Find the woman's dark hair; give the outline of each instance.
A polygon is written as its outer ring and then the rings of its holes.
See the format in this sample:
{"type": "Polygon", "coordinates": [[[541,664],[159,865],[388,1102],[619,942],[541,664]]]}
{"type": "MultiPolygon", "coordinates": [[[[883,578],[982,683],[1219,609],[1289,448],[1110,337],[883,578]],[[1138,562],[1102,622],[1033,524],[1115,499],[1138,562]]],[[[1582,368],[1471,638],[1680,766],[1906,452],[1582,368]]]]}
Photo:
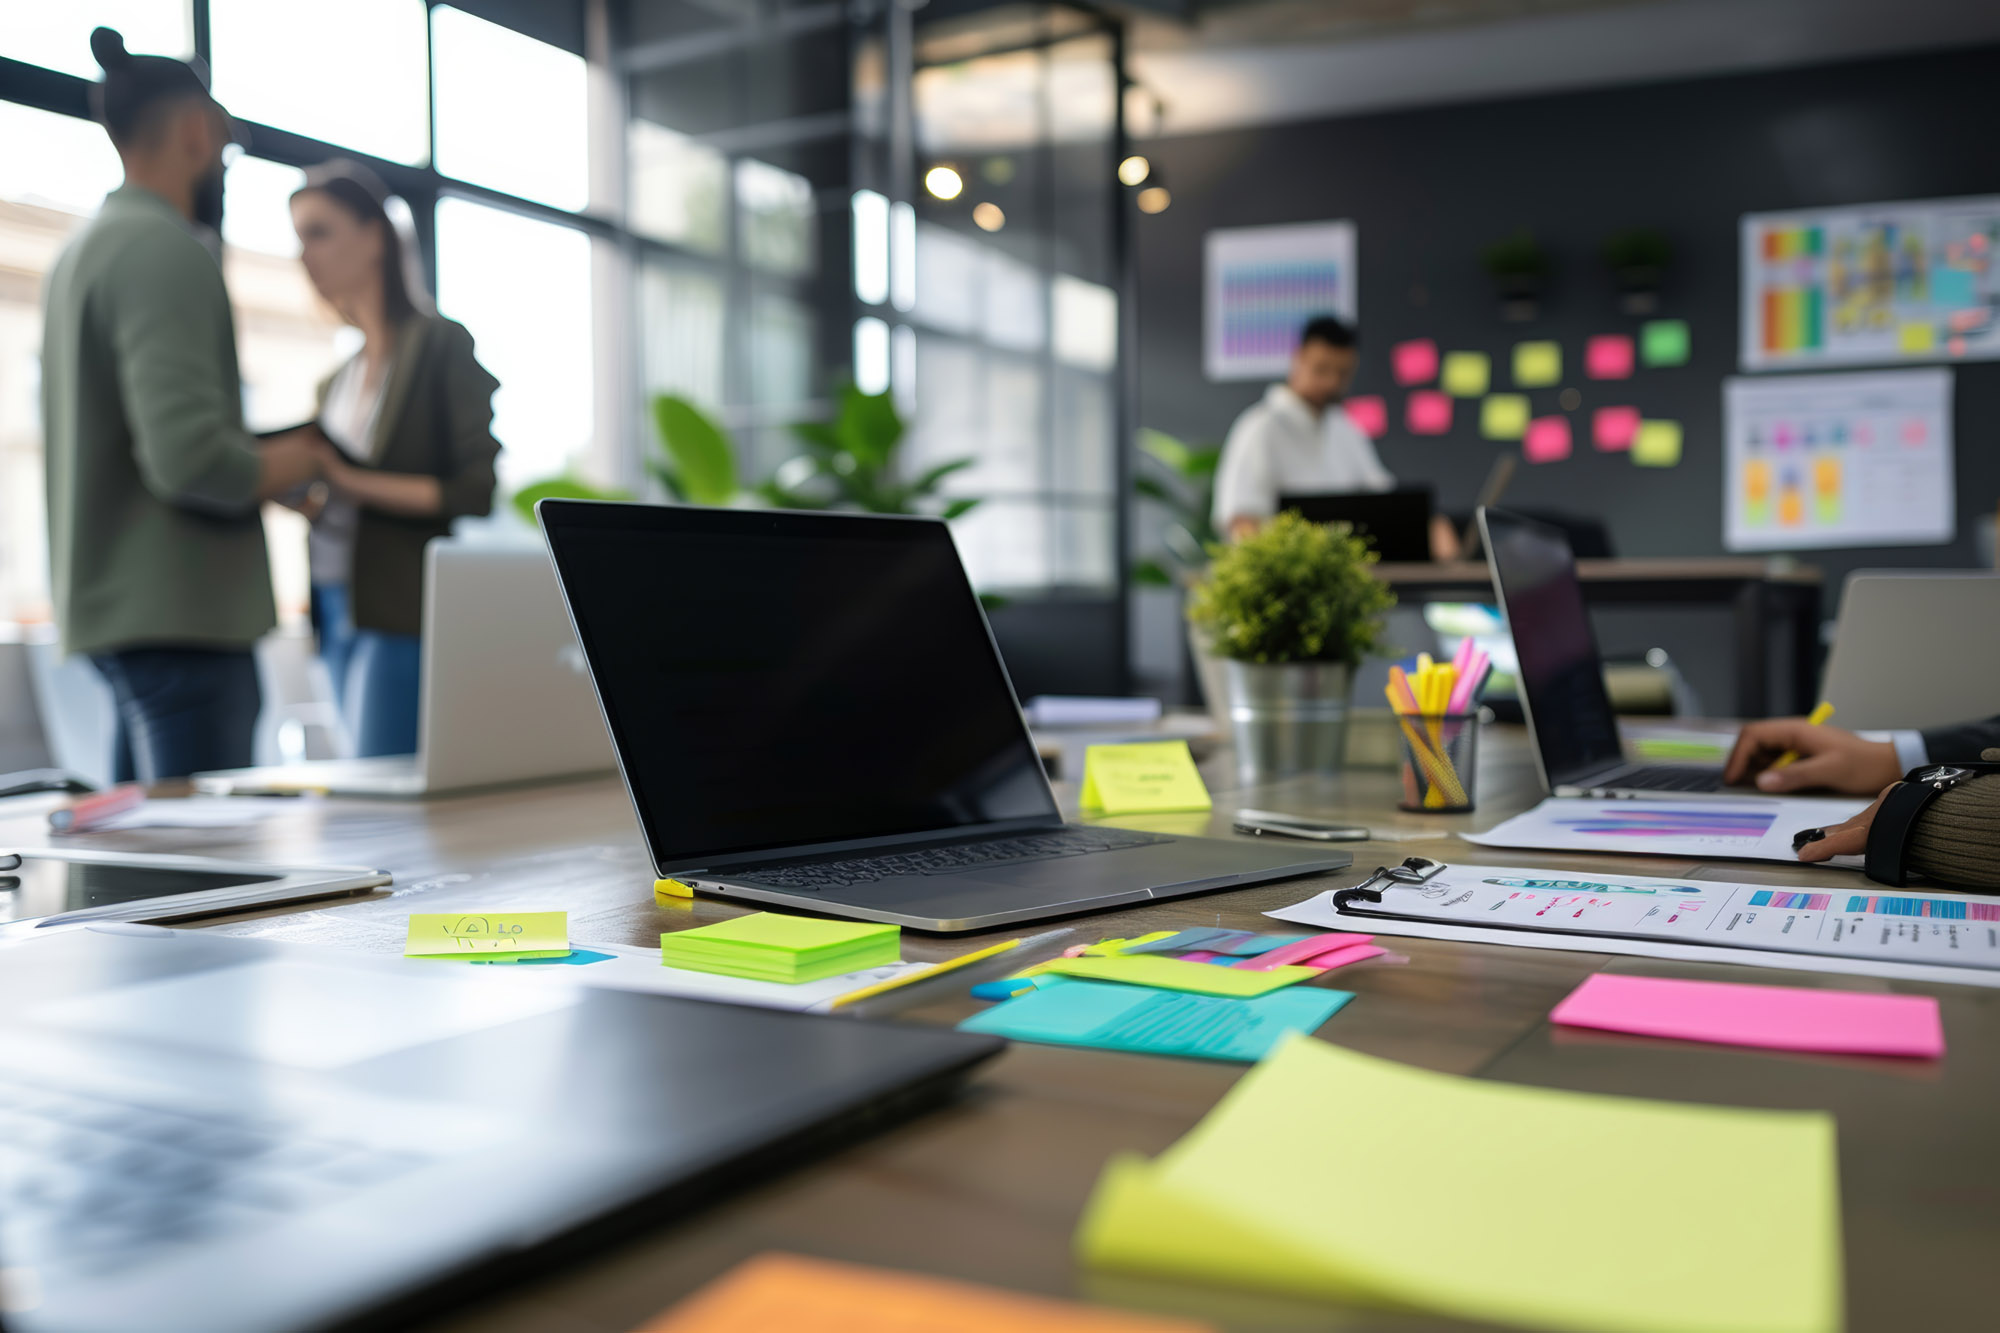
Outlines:
{"type": "Polygon", "coordinates": [[[114,144],[123,150],[147,139],[158,121],[158,113],[172,103],[187,100],[211,101],[205,67],[167,57],[129,54],[120,33],[107,27],[97,27],[89,37],[93,56],[104,73],[102,79],[89,90],[94,117],[105,127],[114,144]]]}
{"type": "Polygon", "coordinates": [[[407,282],[403,240],[385,210],[389,192],[378,176],[362,164],[343,159],[334,159],[306,169],[305,182],[290,198],[313,192],[324,195],[362,223],[379,225],[383,238],[381,272],[385,313],[392,322],[400,323],[419,309],[407,282]]]}

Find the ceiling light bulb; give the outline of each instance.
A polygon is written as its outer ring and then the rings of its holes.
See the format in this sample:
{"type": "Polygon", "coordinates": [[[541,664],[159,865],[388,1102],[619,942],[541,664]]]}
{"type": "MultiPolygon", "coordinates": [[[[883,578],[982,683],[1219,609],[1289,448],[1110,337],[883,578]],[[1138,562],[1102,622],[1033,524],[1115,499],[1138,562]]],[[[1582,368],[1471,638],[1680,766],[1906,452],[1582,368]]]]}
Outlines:
{"type": "Polygon", "coordinates": [[[1118,179],[1128,187],[1139,185],[1147,179],[1151,170],[1149,161],[1145,156],[1133,155],[1123,159],[1118,168],[1118,179]]]}
{"type": "Polygon", "coordinates": [[[925,175],[925,186],[929,193],[941,200],[953,200],[959,196],[963,188],[963,180],[957,171],[950,166],[940,165],[930,169],[925,175]]]}
{"type": "Polygon", "coordinates": [[[1171,203],[1171,196],[1164,186],[1153,186],[1139,192],[1136,198],[1137,205],[1142,212],[1149,214],[1158,214],[1165,211],[1171,203]]]}
{"type": "Polygon", "coordinates": [[[974,207],[972,214],[973,222],[983,230],[990,232],[998,232],[1005,224],[1005,214],[999,206],[990,202],[982,202],[974,207]]]}

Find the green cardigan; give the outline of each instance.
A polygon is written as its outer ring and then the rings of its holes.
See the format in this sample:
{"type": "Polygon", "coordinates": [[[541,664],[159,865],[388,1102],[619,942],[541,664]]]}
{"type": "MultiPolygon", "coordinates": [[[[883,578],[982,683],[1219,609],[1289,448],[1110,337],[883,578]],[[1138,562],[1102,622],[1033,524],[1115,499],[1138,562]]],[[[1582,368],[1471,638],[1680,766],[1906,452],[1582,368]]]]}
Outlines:
{"type": "Polygon", "coordinates": [[[472,335],[462,325],[438,315],[412,315],[398,331],[394,358],[374,426],[374,469],[382,472],[429,475],[441,480],[441,513],[419,517],[360,507],[350,580],[350,612],[357,628],[416,635],[422,632],[424,547],[432,538],[447,536],[454,518],[489,514],[495,483],[494,463],[501,447],[492,433],[492,397],[499,383],[476,359],[472,335]]]}
{"type": "Polygon", "coordinates": [[[46,281],[42,376],[50,564],[56,617],[65,653],[95,653],[142,646],[245,648],[276,624],[258,496],[259,466],[254,439],[244,430],[233,319],[219,266],[172,207],[150,191],[127,185],[108,195],[100,212],[66,246],[46,281]]]}

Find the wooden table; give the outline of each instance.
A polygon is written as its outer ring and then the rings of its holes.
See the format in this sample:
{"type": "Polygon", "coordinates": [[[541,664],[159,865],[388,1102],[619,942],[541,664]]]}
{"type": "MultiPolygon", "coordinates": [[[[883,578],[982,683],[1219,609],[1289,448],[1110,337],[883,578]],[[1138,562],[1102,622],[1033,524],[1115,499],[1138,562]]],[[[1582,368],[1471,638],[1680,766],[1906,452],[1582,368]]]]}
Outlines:
{"type": "MultiPolygon", "coordinates": [[[[1323,1040],[1432,1069],[1556,1087],[1748,1106],[1832,1109],[1839,1119],[1850,1328],[1857,1331],[1987,1327],[1992,1303],[1987,1266],[2000,1247],[2000,992],[1967,988],[1410,939],[1391,944],[1408,962],[1373,961],[1341,971],[1337,984],[1359,995],[1320,1032],[1323,1040]],[[1545,1015],[1576,983],[1596,970],[1934,994],[1940,999],[1951,1053],[1937,1063],[1786,1055],[1551,1029],[1545,1015]]],[[[985,1067],[960,1103],[742,1192],[681,1222],[619,1243],[592,1261],[524,1280],[426,1328],[467,1333],[623,1333],[749,1255],[779,1249],[1210,1319],[1224,1328],[1420,1330],[1467,1324],[1087,1272],[1071,1261],[1071,1234],[1101,1166],[1115,1151],[1160,1152],[1191,1128],[1243,1071],[1235,1065],[1021,1045],[985,1067]]],[[[659,908],[628,803],[616,782],[596,781],[412,803],[288,801],[251,833],[160,829],[68,839],[69,845],[371,863],[396,872],[394,895],[332,908],[232,919],[213,930],[377,949],[438,885],[490,885],[496,902],[570,909],[572,939],[653,944],[660,932],[734,915],[739,909],[706,900],[659,908]]],[[[1072,920],[1079,940],[1192,924],[1287,929],[1259,915],[1413,853],[1454,859],[1806,885],[1849,873],[1774,865],[1511,853],[1444,840],[1356,845],[1355,873],[1199,897],[1072,920]]],[[[1228,815],[1240,803],[1396,829],[1484,827],[1539,797],[1520,729],[1493,727],[1482,748],[1477,815],[1444,817],[1395,814],[1396,776],[1374,771],[1233,791],[1227,750],[1204,766],[1218,803],[1214,816],[1163,816],[1118,822],[1228,837],[1228,815]]],[[[973,1012],[964,974],[856,1006],[863,1016],[945,1024],[973,1012]]],[[[906,938],[906,957],[944,959],[1004,935],[906,938]]],[[[16,804],[0,822],[0,845],[44,843],[39,811],[16,804]]],[[[1690,1237],[1690,1280],[1715,1261],[1690,1237]]],[[[1439,1238],[1451,1239],[1450,1200],[1438,1199],[1439,1238]]]]}
{"type": "MultiPolygon", "coordinates": [[[[1785,682],[1775,701],[1781,711],[1804,714],[1812,708],[1818,684],[1822,574],[1816,567],[1753,557],[1589,559],[1577,561],[1577,574],[1588,604],[1607,606],[1696,605],[1728,610],[1734,619],[1736,711],[1745,717],[1762,717],[1771,713],[1771,642],[1774,632],[1787,645],[1785,682]]],[[[1488,566],[1483,562],[1380,563],[1375,572],[1405,600],[1491,599],[1493,594],[1488,566]]]]}

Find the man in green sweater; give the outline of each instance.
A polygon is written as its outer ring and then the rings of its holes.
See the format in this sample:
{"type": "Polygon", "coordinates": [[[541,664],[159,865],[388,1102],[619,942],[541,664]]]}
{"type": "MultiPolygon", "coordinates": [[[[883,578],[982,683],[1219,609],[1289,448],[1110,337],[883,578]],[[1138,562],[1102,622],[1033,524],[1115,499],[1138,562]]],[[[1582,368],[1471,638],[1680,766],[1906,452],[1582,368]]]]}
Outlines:
{"type": "Polygon", "coordinates": [[[65,652],[88,654],[111,687],[118,708],[118,777],[150,781],[249,764],[260,695],[251,645],[276,623],[259,505],[317,477],[314,427],[259,444],[244,429],[232,314],[217,261],[190,230],[199,217],[218,222],[223,153],[232,127],[199,72],[179,60],[128,54],[118,33],[100,27],[90,41],[105,75],[94,91],[95,109],[121,157],[125,182],[67,245],[46,282],[42,375],[51,566],[56,613],[65,652]]]}

